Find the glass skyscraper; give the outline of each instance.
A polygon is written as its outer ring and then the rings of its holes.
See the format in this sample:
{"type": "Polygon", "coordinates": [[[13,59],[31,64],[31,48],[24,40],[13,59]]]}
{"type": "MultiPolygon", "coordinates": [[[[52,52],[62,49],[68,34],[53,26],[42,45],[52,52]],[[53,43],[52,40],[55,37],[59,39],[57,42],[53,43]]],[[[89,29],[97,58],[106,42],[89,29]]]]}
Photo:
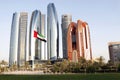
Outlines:
{"type": "Polygon", "coordinates": [[[11,33],[10,42],[10,46],[9,59],[9,64],[10,66],[15,63],[17,63],[17,59],[18,47],[18,39],[19,25],[19,14],[15,12],[13,15],[11,29],[11,33]]]}
{"type": "Polygon", "coordinates": [[[10,46],[10,50],[9,63],[11,65],[15,63],[17,63],[18,66],[24,65],[24,64],[26,60],[26,43],[27,29],[27,24],[28,14],[25,12],[21,12],[20,14],[16,13],[13,14],[13,18],[12,22],[11,31],[10,46]]]}
{"type": "Polygon", "coordinates": [[[62,37],[63,51],[63,58],[67,59],[68,58],[67,51],[67,33],[69,24],[72,22],[72,15],[67,14],[63,14],[65,15],[62,15],[62,25],[61,23],[62,31],[62,37]]]}
{"type": "Polygon", "coordinates": [[[32,15],[31,16],[30,25],[27,29],[28,21],[28,14],[27,12],[15,13],[14,12],[12,22],[11,29],[10,46],[9,60],[9,64],[11,65],[15,63],[19,66],[20,66],[24,65],[26,61],[32,61],[32,63],[33,65],[36,59],[36,62],[42,60],[56,60],[58,58],[63,58],[62,43],[61,27],[59,27],[58,18],[57,13],[55,7],[53,3],[50,3],[47,8],[47,28],[45,25],[45,15],[43,14],[38,10],[33,11],[32,15]],[[34,33],[34,31],[36,31],[40,34],[45,36],[45,39],[47,39],[47,42],[42,41],[35,38],[34,33]]]}
{"type": "Polygon", "coordinates": [[[55,60],[59,57],[59,26],[57,13],[55,7],[53,3],[49,3],[47,7],[47,43],[48,55],[48,59],[55,60]]]}
{"type": "Polygon", "coordinates": [[[47,56],[45,50],[46,43],[39,40],[35,38],[34,37],[34,30],[35,30],[40,34],[45,35],[46,31],[45,33],[45,15],[41,14],[42,13],[38,10],[34,10],[36,11],[33,11],[31,18],[30,26],[29,39],[29,52],[30,60],[46,60],[47,57],[45,56],[47,56]]]}
{"type": "MultiPolygon", "coordinates": [[[[45,39],[47,39],[47,28],[45,24],[45,14],[41,14],[41,27],[40,31],[41,29],[41,34],[45,36],[45,39]]],[[[42,55],[41,60],[47,60],[48,59],[47,56],[47,42],[45,42],[41,41],[41,48],[42,52],[41,50],[42,55]]]]}
{"type": "Polygon", "coordinates": [[[26,60],[26,45],[27,37],[26,39],[27,35],[27,27],[28,13],[26,12],[22,12],[20,13],[19,24],[19,33],[18,46],[18,62],[19,66],[24,65],[24,64],[26,60]]]}

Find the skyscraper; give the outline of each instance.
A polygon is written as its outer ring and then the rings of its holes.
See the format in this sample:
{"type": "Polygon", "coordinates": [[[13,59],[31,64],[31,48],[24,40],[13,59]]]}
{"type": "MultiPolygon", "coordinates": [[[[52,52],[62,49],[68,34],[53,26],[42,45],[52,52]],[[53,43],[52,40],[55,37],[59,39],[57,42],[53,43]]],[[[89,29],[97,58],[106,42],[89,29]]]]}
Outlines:
{"type": "Polygon", "coordinates": [[[59,57],[59,27],[57,13],[55,7],[53,3],[49,3],[51,4],[48,4],[47,9],[47,41],[48,55],[48,59],[54,60],[58,59],[56,58],[59,57]]]}
{"type": "Polygon", "coordinates": [[[109,42],[108,46],[109,50],[109,54],[111,62],[115,64],[119,64],[120,62],[120,42],[109,42]]]}
{"type": "Polygon", "coordinates": [[[27,12],[22,12],[20,13],[19,24],[19,33],[18,46],[18,64],[19,66],[24,65],[24,64],[26,60],[26,43],[27,39],[26,41],[27,33],[27,24],[28,16],[27,12]]]}
{"type": "Polygon", "coordinates": [[[90,34],[88,24],[85,22],[78,20],[77,23],[71,22],[68,28],[67,37],[67,44],[68,58],[70,61],[77,62],[80,57],[84,57],[85,59],[90,60],[92,59],[92,53],[91,49],[90,34]]]}
{"type": "Polygon", "coordinates": [[[72,16],[67,14],[63,15],[62,16],[62,25],[61,23],[62,31],[62,37],[63,51],[63,58],[67,59],[68,58],[67,55],[67,39],[66,35],[67,37],[67,32],[69,24],[72,22],[72,16]]]}
{"type": "Polygon", "coordinates": [[[18,40],[19,26],[19,14],[15,12],[13,15],[11,29],[11,33],[10,42],[10,46],[9,59],[9,64],[10,66],[15,63],[17,63],[18,47],[18,40]]]}
{"type": "MultiPolygon", "coordinates": [[[[40,27],[42,27],[41,31],[42,29],[41,34],[43,34],[47,40],[47,28],[45,24],[45,14],[42,14],[41,17],[41,22],[42,26],[40,27]]],[[[47,43],[46,42],[42,42],[44,46],[43,50],[44,49],[43,53],[42,51],[41,54],[42,52],[44,56],[43,59],[45,60],[49,59],[47,57],[47,43]]],[[[42,45],[41,44],[41,46],[42,46],[42,45]]],[[[42,59],[42,58],[41,57],[41,59],[42,59]]]]}
{"type": "Polygon", "coordinates": [[[20,66],[24,64],[26,60],[26,38],[27,32],[26,34],[27,30],[27,13],[25,12],[21,12],[20,14],[16,13],[13,14],[13,18],[12,22],[11,31],[10,46],[10,50],[9,63],[11,65],[16,62],[18,66],[20,66]]]}
{"type": "Polygon", "coordinates": [[[46,43],[39,40],[34,37],[34,33],[35,29],[39,34],[45,35],[45,15],[41,15],[41,12],[38,10],[34,10],[36,11],[33,11],[31,18],[30,26],[30,30],[29,35],[30,36],[29,39],[29,51],[30,55],[29,53],[30,59],[31,60],[46,60],[46,59],[45,56],[46,58],[46,54],[45,51],[44,53],[45,49],[46,44],[45,46],[46,43]]]}

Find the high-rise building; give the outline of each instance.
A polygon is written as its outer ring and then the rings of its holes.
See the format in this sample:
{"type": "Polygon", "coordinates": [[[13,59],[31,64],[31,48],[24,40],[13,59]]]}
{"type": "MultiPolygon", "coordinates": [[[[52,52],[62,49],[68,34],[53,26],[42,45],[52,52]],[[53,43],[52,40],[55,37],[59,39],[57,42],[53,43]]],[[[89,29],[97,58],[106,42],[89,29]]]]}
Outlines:
{"type": "Polygon", "coordinates": [[[59,57],[59,29],[58,18],[57,14],[56,9],[53,3],[49,3],[47,7],[47,43],[48,55],[48,59],[55,60],[59,57]]]}
{"type": "Polygon", "coordinates": [[[19,26],[19,14],[15,12],[13,15],[11,29],[11,33],[10,42],[10,46],[9,59],[9,64],[10,66],[15,63],[17,63],[18,49],[18,40],[19,26]]]}
{"type": "Polygon", "coordinates": [[[68,60],[72,61],[73,62],[77,62],[80,57],[84,57],[85,59],[90,60],[92,59],[92,53],[91,48],[90,33],[89,28],[87,23],[80,20],[78,20],[77,23],[71,22],[68,28],[67,37],[67,46],[68,60]]]}
{"type": "Polygon", "coordinates": [[[27,12],[22,12],[20,13],[19,24],[19,33],[18,46],[18,65],[20,66],[25,64],[26,58],[26,43],[27,39],[26,41],[27,33],[27,24],[28,16],[27,12]]]}
{"type": "Polygon", "coordinates": [[[42,13],[38,10],[34,10],[36,11],[33,11],[31,18],[30,26],[29,39],[29,52],[30,60],[46,60],[47,58],[46,59],[47,54],[46,56],[47,53],[45,51],[46,47],[45,49],[46,43],[39,40],[34,37],[34,31],[36,30],[39,34],[46,35],[45,26],[45,15],[41,14],[42,13]]]}
{"type": "Polygon", "coordinates": [[[10,49],[9,64],[11,65],[15,63],[17,63],[18,66],[20,66],[24,64],[26,60],[26,38],[27,32],[26,34],[27,30],[27,20],[28,16],[26,12],[22,12],[20,13],[14,13],[13,16],[12,24],[11,28],[11,32],[10,45],[10,49]]]}
{"type": "Polygon", "coordinates": [[[72,16],[67,14],[63,15],[62,16],[62,25],[61,23],[62,31],[62,37],[63,51],[63,58],[67,59],[68,58],[67,51],[67,32],[69,24],[72,22],[72,16]]]}
{"type": "Polygon", "coordinates": [[[120,63],[120,42],[109,42],[108,46],[109,50],[110,61],[115,64],[116,64],[120,63]]]}
{"type": "MultiPolygon", "coordinates": [[[[47,29],[45,25],[45,14],[41,14],[41,22],[40,33],[45,36],[45,39],[47,39],[47,29]]],[[[40,41],[41,43],[41,52],[39,53],[42,53],[41,58],[41,60],[47,60],[47,43],[42,41],[40,41]]]]}

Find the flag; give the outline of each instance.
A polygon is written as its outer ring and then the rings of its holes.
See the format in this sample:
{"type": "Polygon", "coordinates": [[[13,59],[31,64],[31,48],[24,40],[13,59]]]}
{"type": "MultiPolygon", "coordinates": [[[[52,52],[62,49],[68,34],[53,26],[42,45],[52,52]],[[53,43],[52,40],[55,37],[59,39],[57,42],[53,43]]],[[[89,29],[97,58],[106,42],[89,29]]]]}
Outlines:
{"type": "Polygon", "coordinates": [[[34,37],[42,41],[46,42],[45,36],[43,36],[43,35],[38,33],[38,32],[34,30],[34,37]]]}

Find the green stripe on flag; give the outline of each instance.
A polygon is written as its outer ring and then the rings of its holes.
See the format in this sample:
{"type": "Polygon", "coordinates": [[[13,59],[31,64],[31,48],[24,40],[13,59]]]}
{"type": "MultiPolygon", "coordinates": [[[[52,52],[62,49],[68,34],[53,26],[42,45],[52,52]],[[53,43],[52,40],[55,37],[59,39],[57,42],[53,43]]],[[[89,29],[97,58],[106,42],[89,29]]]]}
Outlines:
{"type": "Polygon", "coordinates": [[[44,38],[46,37],[41,34],[39,34],[40,37],[44,38]]]}

